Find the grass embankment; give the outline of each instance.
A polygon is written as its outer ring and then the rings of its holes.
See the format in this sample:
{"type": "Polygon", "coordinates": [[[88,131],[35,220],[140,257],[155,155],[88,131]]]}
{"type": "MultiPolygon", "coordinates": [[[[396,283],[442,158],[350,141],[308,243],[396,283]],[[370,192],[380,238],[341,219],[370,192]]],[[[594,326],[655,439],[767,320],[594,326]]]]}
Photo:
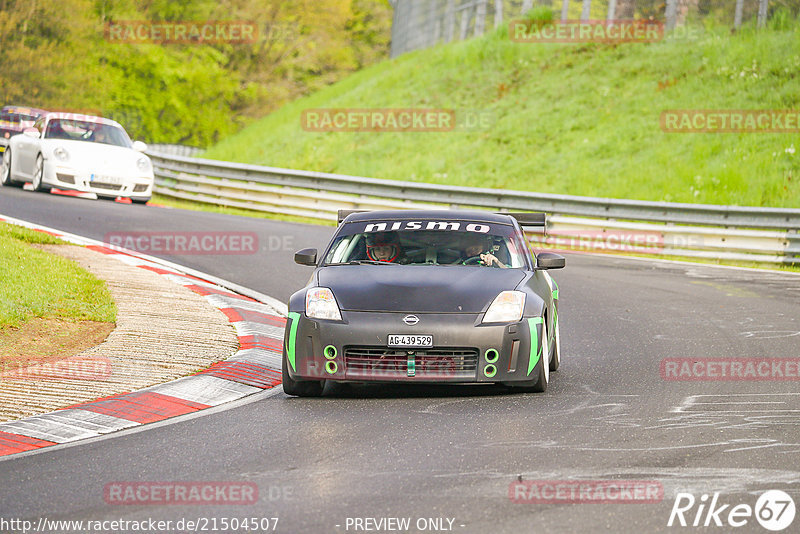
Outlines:
{"type": "Polygon", "coordinates": [[[800,108],[800,31],[794,29],[743,30],[733,35],[728,28],[701,30],[695,39],[670,38],[651,44],[528,44],[511,42],[505,26],[484,37],[410,53],[365,69],[311,96],[293,102],[211,148],[202,157],[300,169],[393,179],[567,194],[662,201],[761,206],[796,207],[800,198],[800,137],[796,134],[742,133],[723,134],[665,133],[660,126],[661,111],[679,109],[734,109],[779,110],[800,108]],[[486,129],[426,133],[310,132],[301,128],[301,112],[315,108],[440,108],[487,113],[491,123],[486,129]]]}
{"type": "Polygon", "coordinates": [[[12,360],[14,367],[26,362],[56,359],[66,357],[102,342],[113,328],[116,317],[116,307],[106,284],[72,261],[36,248],[30,245],[65,244],[56,238],[44,233],[0,222],[0,328],[0,368],[6,368],[12,360]]]}

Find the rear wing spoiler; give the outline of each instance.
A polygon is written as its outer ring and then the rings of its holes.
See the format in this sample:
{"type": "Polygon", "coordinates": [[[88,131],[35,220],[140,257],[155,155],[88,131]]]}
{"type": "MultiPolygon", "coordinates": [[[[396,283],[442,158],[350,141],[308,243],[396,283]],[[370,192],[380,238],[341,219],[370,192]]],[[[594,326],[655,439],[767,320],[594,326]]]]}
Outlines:
{"type": "MultiPolygon", "coordinates": [[[[517,220],[518,224],[523,227],[546,228],[546,214],[541,212],[508,212],[506,213],[499,213],[497,214],[510,216],[517,220]]],[[[337,221],[339,225],[350,215],[354,213],[363,213],[371,210],[358,210],[340,209],[338,212],[337,221]]]]}
{"type": "Polygon", "coordinates": [[[546,228],[546,214],[539,212],[509,212],[507,213],[499,213],[503,215],[508,215],[516,219],[519,225],[523,227],[535,227],[546,228]]]}
{"type": "Polygon", "coordinates": [[[363,213],[371,210],[357,210],[339,209],[338,211],[337,224],[341,224],[350,214],[359,213],[363,213]]]}

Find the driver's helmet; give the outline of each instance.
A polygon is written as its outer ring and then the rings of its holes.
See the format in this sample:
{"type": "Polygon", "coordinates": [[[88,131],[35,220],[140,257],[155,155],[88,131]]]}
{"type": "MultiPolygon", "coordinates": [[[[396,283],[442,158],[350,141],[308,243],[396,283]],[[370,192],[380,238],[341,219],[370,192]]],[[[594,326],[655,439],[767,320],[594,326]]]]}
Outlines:
{"type": "Polygon", "coordinates": [[[375,261],[394,262],[398,257],[400,248],[399,245],[399,240],[395,232],[378,232],[380,233],[368,234],[366,238],[366,252],[369,259],[375,261]],[[378,258],[375,254],[375,249],[378,247],[392,247],[391,252],[388,258],[382,259],[378,258]]]}
{"type": "Polygon", "coordinates": [[[468,254],[473,251],[469,249],[476,249],[480,248],[480,254],[491,249],[491,238],[481,234],[473,233],[469,233],[462,239],[465,255],[470,256],[474,256],[478,254],[468,254]]]}

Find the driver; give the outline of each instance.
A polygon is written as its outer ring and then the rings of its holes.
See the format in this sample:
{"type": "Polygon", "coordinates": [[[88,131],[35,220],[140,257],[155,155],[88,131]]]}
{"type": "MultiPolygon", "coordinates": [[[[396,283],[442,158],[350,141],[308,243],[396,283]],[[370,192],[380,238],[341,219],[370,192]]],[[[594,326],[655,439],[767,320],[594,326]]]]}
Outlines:
{"type": "Polygon", "coordinates": [[[476,234],[470,234],[467,238],[464,250],[464,256],[459,263],[463,265],[470,264],[476,264],[488,266],[496,266],[502,268],[507,268],[507,266],[498,260],[499,259],[490,252],[486,250],[490,248],[486,238],[476,234]]]}
{"type": "Polygon", "coordinates": [[[100,143],[109,144],[108,137],[105,129],[101,127],[94,131],[93,136],[94,142],[100,143]]]}
{"type": "Polygon", "coordinates": [[[383,233],[372,234],[368,235],[366,241],[366,249],[367,257],[373,261],[388,262],[392,263],[397,262],[400,254],[400,245],[397,236],[394,232],[381,232],[383,233]]]}

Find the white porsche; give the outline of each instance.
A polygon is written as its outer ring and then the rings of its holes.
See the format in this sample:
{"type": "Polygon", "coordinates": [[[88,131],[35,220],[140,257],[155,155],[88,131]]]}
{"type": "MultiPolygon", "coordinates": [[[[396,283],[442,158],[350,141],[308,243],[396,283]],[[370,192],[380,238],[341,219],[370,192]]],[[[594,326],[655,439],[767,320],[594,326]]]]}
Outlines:
{"type": "Polygon", "coordinates": [[[132,142],[123,127],[115,121],[99,117],[56,112],[47,114],[37,120],[33,127],[25,129],[22,134],[11,138],[7,149],[4,153],[0,178],[4,186],[19,186],[31,181],[34,191],[48,191],[53,188],[94,194],[99,198],[114,199],[118,197],[130,198],[134,203],[145,203],[151,199],[154,180],[152,163],[144,153],[146,145],[140,141],[132,142]]]}

